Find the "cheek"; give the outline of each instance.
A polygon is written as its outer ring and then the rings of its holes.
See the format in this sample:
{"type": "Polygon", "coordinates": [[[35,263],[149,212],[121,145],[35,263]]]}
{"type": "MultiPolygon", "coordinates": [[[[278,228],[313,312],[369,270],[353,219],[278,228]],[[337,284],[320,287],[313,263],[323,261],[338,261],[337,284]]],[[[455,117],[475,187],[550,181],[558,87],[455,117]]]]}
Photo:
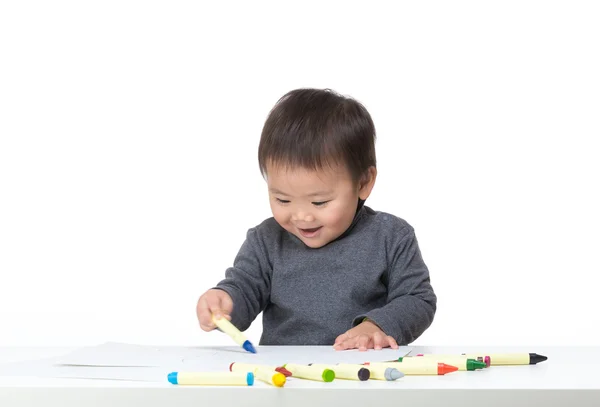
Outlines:
{"type": "Polygon", "coordinates": [[[325,223],[327,223],[328,226],[336,228],[340,227],[344,227],[348,223],[348,219],[353,219],[353,216],[348,217],[348,211],[344,210],[344,208],[331,208],[327,213],[323,213],[321,220],[325,223]]]}
{"type": "Polygon", "coordinates": [[[288,222],[289,216],[288,218],[287,213],[285,209],[275,203],[271,203],[271,208],[273,216],[277,222],[281,225],[283,225],[288,222]]]}
{"type": "Polygon", "coordinates": [[[352,222],[356,213],[356,201],[352,199],[347,199],[341,204],[333,210],[330,218],[333,225],[337,228],[346,229],[352,222]]]}

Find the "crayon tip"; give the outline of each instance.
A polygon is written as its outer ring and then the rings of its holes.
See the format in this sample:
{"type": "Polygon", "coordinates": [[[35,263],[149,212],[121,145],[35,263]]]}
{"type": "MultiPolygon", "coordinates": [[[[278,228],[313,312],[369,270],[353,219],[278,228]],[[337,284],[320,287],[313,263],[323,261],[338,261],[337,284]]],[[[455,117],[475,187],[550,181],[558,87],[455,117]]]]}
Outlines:
{"type": "Polygon", "coordinates": [[[275,373],[272,377],[272,381],[275,386],[278,387],[283,387],[283,386],[286,382],[286,377],[281,373],[275,373]]]}
{"type": "Polygon", "coordinates": [[[332,382],[335,378],[335,373],[333,370],[329,369],[324,369],[323,374],[322,372],[322,377],[325,383],[326,382],[332,382]]]}
{"type": "Polygon", "coordinates": [[[535,353],[531,353],[529,354],[530,358],[530,364],[536,364],[547,360],[547,357],[542,355],[539,355],[535,353]]]}
{"type": "Polygon", "coordinates": [[[284,367],[276,367],[275,370],[276,371],[282,374],[287,377],[288,377],[292,376],[292,373],[284,367]]]}
{"type": "Polygon", "coordinates": [[[490,356],[484,356],[486,357],[478,356],[476,360],[480,362],[486,363],[485,364],[486,366],[484,367],[490,367],[491,363],[491,359],[490,356]]]}
{"type": "Polygon", "coordinates": [[[252,386],[254,383],[254,374],[252,372],[248,372],[246,377],[247,383],[248,386],[252,386]]]}
{"type": "Polygon", "coordinates": [[[438,375],[443,375],[449,373],[454,372],[458,370],[458,367],[450,365],[443,363],[438,363],[438,375]]]}
{"type": "Polygon", "coordinates": [[[168,381],[172,384],[178,384],[178,373],[176,372],[172,372],[168,374],[168,381]]]}
{"type": "Polygon", "coordinates": [[[245,350],[252,353],[257,353],[256,349],[254,347],[250,341],[248,340],[246,340],[242,345],[245,350]]]}
{"type": "Polygon", "coordinates": [[[366,368],[360,368],[358,371],[358,377],[360,381],[365,381],[369,379],[370,377],[370,370],[366,368]]]}
{"type": "Polygon", "coordinates": [[[397,369],[395,368],[386,368],[384,375],[385,376],[386,380],[391,381],[396,380],[403,377],[405,375],[397,369]]]}
{"type": "Polygon", "coordinates": [[[391,376],[393,380],[396,380],[401,378],[404,377],[404,373],[395,369],[391,372],[391,376]]]}
{"type": "Polygon", "coordinates": [[[486,368],[486,363],[478,360],[472,359],[467,359],[466,366],[467,370],[472,371],[477,369],[481,369],[486,368]]]}

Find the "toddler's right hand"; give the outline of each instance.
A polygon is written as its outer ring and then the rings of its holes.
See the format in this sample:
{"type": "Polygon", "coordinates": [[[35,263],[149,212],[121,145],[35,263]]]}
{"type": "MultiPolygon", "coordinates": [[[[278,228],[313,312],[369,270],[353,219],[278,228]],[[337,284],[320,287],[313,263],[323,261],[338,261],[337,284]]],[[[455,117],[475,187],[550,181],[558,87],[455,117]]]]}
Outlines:
{"type": "Polygon", "coordinates": [[[210,331],[216,328],[216,327],[212,319],[213,314],[217,318],[224,317],[229,320],[231,320],[231,314],[233,307],[233,302],[231,297],[225,291],[218,289],[210,289],[199,298],[197,306],[197,315],[201,328],[205,331],[210,331]]]}

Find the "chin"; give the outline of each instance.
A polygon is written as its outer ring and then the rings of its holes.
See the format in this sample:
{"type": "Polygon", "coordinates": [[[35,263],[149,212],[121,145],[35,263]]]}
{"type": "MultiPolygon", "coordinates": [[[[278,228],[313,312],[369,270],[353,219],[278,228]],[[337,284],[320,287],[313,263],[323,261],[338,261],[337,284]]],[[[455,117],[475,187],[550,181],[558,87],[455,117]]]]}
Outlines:
{"type": "Polygon", "coordinates": [[[318,248],[322,247],[327,243],[323,243],[309,242],[303,241],[308,247],[313,248],[318,248]]]}
{"type": "Polygon", "coordinates": [[[320,240],[318,241],[314,241],[303,239],[302,237],[298,236],[305,244],[307,246],[315,249],[320,248],[326,245],[330,242],[329,240],[325,241],[320,240]]]}

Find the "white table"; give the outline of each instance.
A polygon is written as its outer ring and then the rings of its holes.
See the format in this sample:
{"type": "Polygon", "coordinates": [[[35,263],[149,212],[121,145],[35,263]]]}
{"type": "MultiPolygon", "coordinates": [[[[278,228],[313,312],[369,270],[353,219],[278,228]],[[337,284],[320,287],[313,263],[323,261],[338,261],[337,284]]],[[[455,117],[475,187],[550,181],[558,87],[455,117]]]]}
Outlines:
{"type": "MultiPolygon", "coordinates": [[[[40,378],[32,377],[0,377],[0,406],[90,406],[108,406],[112,407],[133,406],[155,407],[160,406],[261,406],[321,406],[368,407],[376,405],[403,406],[469,407],[522,406],[600,406],[600,347],[544,347],[526,348],[490,347],[486,348],[466,347],[414,347],[413,353],[450,353],[473,352],[490,353],[513,352],[533,352],[548,356],[548,360],[537,365],[515,366],[497,366],[473,372],[457,372],[442,376],[407,376],[395,382],[369,381],[365,382],[338,380],[328,384],[290,378],[284,388],[262,386],[240,387],[197,387],[175,386],[169,384],[102,380],[40,378]]],[[[56,356],[72,350],[65,348],[0,348],[0,363],[56,356]]]]}

